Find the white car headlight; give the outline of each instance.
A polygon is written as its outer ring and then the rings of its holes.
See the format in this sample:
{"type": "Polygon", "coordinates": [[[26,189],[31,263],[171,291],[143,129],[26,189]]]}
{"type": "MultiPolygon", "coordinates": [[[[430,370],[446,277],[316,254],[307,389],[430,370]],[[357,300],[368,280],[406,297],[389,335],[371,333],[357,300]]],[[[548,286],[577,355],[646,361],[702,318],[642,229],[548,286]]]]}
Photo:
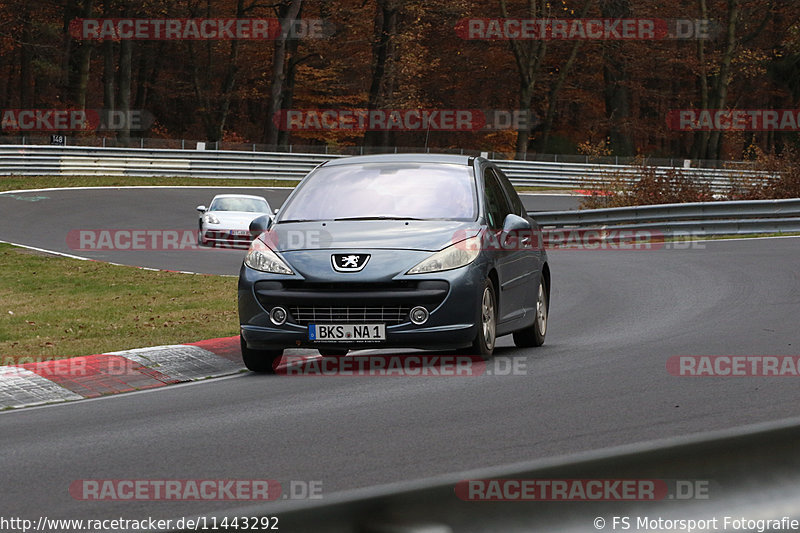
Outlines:
{"type": "Polygon", "coordinates": [[[481,236],[477,235],[449,246],[425,259],[408,271],[407,274],[418,274],[444,271],[462,267],[467,265],[474,261],[480,253],[481,247],[481,236]]]}
{"type": "Polygon", "coordinates": [[[265,272],[280,274],[293,275],[294,273],[286,264],[283,260],[282,260],[260,238],[256,238],[252,243],[245,257],[244,264],[253,269],[265,272]]]}
{"type": "Polygon", "coordinates": [[[204,216],[206,223],[211,224],[219,224],[220,222],[218,218],[215,215],[211,214],[205,214],[204,216]]]}

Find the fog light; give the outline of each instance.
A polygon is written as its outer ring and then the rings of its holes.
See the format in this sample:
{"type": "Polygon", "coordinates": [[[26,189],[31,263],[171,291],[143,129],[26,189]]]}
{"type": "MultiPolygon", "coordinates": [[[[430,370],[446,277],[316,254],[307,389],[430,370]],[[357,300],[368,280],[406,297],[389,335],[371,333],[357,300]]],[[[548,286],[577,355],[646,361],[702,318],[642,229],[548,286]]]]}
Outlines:
{"type": "Polygon", "coordinates": [[[414,308],[409,312],[411,322],[417,325],[420,325],[426,322],[429,316],[429,314],[426,308],[419,306],[414,308]]]}
{"type": "Polygon", "coordinates": [[[279,326],[285,323],[287,316],[287,311],[282,307],[274,307],[270,312],[270,319],[275,325],[279,326]]]}

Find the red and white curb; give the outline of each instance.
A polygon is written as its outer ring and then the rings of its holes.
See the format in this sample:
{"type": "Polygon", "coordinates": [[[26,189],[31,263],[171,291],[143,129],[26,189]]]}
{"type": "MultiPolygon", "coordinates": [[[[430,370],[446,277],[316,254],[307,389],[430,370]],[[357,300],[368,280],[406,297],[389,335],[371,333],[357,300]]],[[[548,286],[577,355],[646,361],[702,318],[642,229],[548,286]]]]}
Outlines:
{"type": "Polygon", "coordinates": [[[0,409],[19,408],[81,399],[154,388],[177,383],[200,380],[238,373],[244,369],[240,359],[239,336],[209,340],[188,344],[161,346],[64,359],[27,363],[11,366],[0,366],[0,409]]]}

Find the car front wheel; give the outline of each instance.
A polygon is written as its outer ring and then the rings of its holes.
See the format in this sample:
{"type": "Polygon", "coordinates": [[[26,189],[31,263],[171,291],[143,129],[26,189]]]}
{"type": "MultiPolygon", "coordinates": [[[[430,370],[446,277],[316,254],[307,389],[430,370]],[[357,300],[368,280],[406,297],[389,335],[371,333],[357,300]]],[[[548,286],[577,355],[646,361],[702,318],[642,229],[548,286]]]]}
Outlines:
{"type": "Polygon", "coordinates": [[[536,316],[533,324],[526,328],[513,333],[514,344],[518,347],[537,347],[544,344],[547,328],[549,303],[547,297],[547,293],[544,280],[541,278],[538,288],[535,312],[536,316]]]}
{"type": "Polygon", "coordinates": [[[251,371],[261,373],[274,373],[282,357],[283,350],[257,350],[248,348],[244,339],[240,336],[240,342],[242,359],[246,368],[251,371]]]}
{"type": "Polygon", "coordinates": [[[478,355],[487,360],[492,357],[496,339],[496,304],[495,289],[491,280],[487,279],[484,286],[480,304],[480,319],[478,331],[471,348],[474,355],[478,355]]]}

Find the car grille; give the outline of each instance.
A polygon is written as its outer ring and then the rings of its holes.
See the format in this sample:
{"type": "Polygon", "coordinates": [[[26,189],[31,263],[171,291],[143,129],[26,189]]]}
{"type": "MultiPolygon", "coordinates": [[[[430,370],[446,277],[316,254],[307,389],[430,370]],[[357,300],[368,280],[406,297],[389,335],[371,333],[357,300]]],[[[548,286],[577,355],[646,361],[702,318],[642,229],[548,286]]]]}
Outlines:
{"type": "Polygon", "coordinates": [[[292,306],[289,309],[296,324],[303,325],[322,323],[383,323],[389,325],[402,323],[408,321],[409,306],[398,305],[396,306],[292,306]]]}

